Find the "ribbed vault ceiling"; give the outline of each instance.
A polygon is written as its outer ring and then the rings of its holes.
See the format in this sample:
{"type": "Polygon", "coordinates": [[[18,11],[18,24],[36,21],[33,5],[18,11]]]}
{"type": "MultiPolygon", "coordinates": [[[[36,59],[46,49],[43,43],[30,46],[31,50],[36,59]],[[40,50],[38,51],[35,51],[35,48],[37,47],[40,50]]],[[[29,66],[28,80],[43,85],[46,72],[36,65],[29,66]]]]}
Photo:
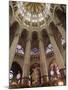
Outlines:
{"type": "Polygon", "coordinates": [[[28,30],[28,27],[32,28],[34,30],[38,29],[37,30],[39,29],[37,28],[38,26],[41,30],[41,28],[45,28],[45,26],[49,25],[52,21],[52,16],[56,15],[54,13],[54,12],[59,9],[62,13],[63,12],[65,11],[65,8],[61,6],[65,6],[63,5],[53,4],[45,3],[41,3],[29,2],[17,1],[13,1],[11,2],[12,10],[11,11],[13,12],[13,16],[15,19],[15,20],[19,22],[19,24],[23,25],[21,26],[25,28],[26,26],[28,30]]]}
{"type": "Polygon", "coordinates": [[[44,24],[47,20],[48,16],[49,18],[50,10],[50,4],[41,3],[27,2],[17,1],[19,2],[12,2],[13,9],[15,18],[16,18],[22,22],[23,23],[24,23],[29,26],[32,25],[34,27],[38,27],[38,24],[40,26],[44,24]],[[46,20],[46,21],[45,22],[45,20],[46,20]],[[38,23],[37,24],[37,22],[38,22],[38,23]]]}

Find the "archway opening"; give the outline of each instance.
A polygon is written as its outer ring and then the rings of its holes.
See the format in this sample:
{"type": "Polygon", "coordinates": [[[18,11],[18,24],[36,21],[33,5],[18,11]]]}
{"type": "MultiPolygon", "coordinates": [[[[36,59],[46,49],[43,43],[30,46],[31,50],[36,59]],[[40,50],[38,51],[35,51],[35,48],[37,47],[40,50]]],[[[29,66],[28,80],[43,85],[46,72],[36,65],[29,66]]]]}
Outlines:
{"type": "Polygon", "coordinates": [[[22,75],[22,69],[20,65],[19,65],[15,60],[12,64],[9,75],[9,82],[10,88],[13,87],[11,88],[16,88],[20,87],[21,83],[22,75]]]}

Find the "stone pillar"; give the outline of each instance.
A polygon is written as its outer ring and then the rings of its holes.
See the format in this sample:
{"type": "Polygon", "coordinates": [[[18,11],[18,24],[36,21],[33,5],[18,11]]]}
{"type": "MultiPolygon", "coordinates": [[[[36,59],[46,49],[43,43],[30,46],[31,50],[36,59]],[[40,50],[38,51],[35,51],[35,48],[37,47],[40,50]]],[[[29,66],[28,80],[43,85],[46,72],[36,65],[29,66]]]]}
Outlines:
{"type": "Polygon", "coordinates": [[[43,85],[46,85],[48,81],[48,72],[46,60],[45,52],[44,45],[42,39],[42,37],[40,31],[38,33],[39,44],[40,54],[40,61],[41,73],[41,77],[43,85]]]}
{"type": "Polygon", "coordinates": [[[11,67],[15,54],[17,43],[18,45],[19,38],[21,35],[22,30],[21,29],[19,30],[18,28],[15,34],[15,36],[11,45],[9,53],[9,69],[11,69],[11,67]]]}
{"type": "Polygon", "coordinates": [[[58,65],[60,69],[65,68],[64,61],[62,56],[57,45],[52,33],[50,29],[50,28],[47,27],[46,30],[50,39],[50,41],[53,47],[55,56],[56,58],[56,62],[58,65]]]}
{"type": "Polygon", "coordinates": [[[61,43],[61,36],[58,34],[53,33],[54,36],[55,34],[55,37],[54,37],[57,45],[63,58],[64,62],[64,65],[66,63],[65,58],[65,56],[66,52],[65,54],[66,51],[63,47],[61,43]],[[56,36],[57,34],[57,38],[56,36]]]}
{"type": "Polygon", "coordinates": [[[60,42],[62,41],[58,40],[58,44],[57,44],[63,57],[64,63],[65,65],[66,63],[66,50],[63,49],[63,47],[60,42]]]}
{"type": "Polygon", "coordinates": [[[22,87],[29,87],[29,81],[30,69],[30,58],[31,46],[31,38],[32,32],[30,31],[27,37],[26,48],[25,49],[25,53],[24,60],[23,69],[22,82],[22,87]]]}

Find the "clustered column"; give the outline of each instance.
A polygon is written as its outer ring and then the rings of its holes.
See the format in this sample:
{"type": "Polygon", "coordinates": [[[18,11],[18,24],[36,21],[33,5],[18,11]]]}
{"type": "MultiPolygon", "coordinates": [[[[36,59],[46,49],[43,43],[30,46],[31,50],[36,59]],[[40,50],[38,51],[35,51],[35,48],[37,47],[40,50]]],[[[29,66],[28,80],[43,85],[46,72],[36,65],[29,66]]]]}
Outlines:
{"type": "Polygon", "coordinates": [[[56,58],[56,62],[58,65],[60,69],[61,69],[65,68],[64,61],[62,56],[57,45],[53,35],[50,29],[50,28],[47,27],[46,30],[50,39],[50,41],[53,47],[55,56],[56,58]]]}
{"type": "Polygon", "coordinates": [[[43,85],[47,85],[46,84],[48,81],[48,72],[46,60],[45,51],[43,42],[42,37],[40,31],[38,33],[39,44],[40,54],[40,63],[41,75],[41,79],[43,83],[43,85]]]}
{"type": "Polygon", "coordinates": [[[30,57],[31,45],[31,38],[32,34],[31,31],[30,31],[27,37],[27,39],[25,51],[24,61],[23,65],[23,69],[22,82],[22,87],[29,87],[29,81],[30,69],[30,57]]]}
{"type": "MultiPolygon", "coordinates": [[[[65,32],[64,27],[63,29],[62,24],[58,18],[57,15],[53,15],[53,17],[51,14],[51,18],[54,23],[58,29],[60,33],[61,34],[63,39],[66,40],[65,34],[66,36],[65,32]]],[[[66,53],[62,46],[61,46],[59,42],[58,46],[61,48],[59,48],[63,57],[64,61],[64,63],[66,63],[65,58],[65,53],[66,53]]],[[[58,39],[58,41],[59,41],[59,40],[58,39]]]]}
{"type": "Polygon", "coordinates": [[[18,28],[15,34],[15,36],[13,40],[12,44],[10,48],[9,55],[9,69],[11,69],[11,66],[15,55],[16,47],[17,45],[22,32],[22,29],[18,30],[20,29],[18,28]]]}

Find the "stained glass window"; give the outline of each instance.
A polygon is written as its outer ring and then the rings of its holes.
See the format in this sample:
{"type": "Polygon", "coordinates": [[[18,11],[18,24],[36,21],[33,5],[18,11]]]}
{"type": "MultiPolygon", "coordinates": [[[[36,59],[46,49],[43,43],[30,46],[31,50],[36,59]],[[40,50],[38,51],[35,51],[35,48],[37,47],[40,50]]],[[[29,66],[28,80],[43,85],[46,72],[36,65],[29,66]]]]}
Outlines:
{"type": "Polygon", "coordinates": [[[13,71],[10,71],[9,75],[10,81],[13,77],[13,71]]]}
{"type": "Polygon", "coordinates": [[[50,79],[55,79],[60,77],[61,75],[59,68],[57,64],[51,64],[49,68],[49,73],[50,79]]]}
{"type": "Polygon", "coordinates": [[[37,48],[33,48],[31,52],[31,54],[35,55],[38,54],[39,54],[39,49],[37,48]]]}
{"type": "Polygon", "coordinates": [[[46,49],[46,54],[51,53],[49,52],[53,52],[53,48],[51,44],[50,43],[46,49]]]}
{"type": "Polygon", "coordinates": [[[24,54],[24,50],[21,45],[17,45],[16,49],[16,53],[23,54],[24,54]]]}
{"type": "Polygon", "coordinates": [[[17,81],[18,80],[21,78],[21,74],[19,72],[16,77],[17,81]]]}
{"type": "Polygon", "coordinates": [[[65,42],[64,38],[61,38],[61,44],[64,45],[65,43],[65,42]]]}

